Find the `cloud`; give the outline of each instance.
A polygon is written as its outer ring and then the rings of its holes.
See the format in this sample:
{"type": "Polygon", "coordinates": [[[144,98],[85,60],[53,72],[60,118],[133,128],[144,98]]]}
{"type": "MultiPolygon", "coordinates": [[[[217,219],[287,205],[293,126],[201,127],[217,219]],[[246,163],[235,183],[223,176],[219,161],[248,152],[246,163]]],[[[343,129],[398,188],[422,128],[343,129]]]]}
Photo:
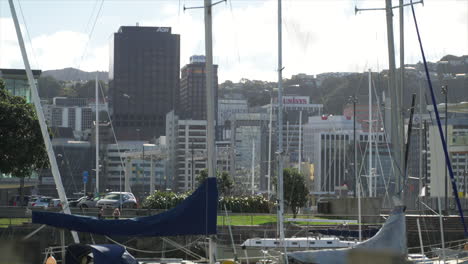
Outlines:
{"type": "MultiPolygon", "coordinates": [[[[93,47],[86,47],[88,40],[88,36],[84,33],[69,31],[58,31],[51,34],[43,34],[32,38],[30,43],[23,25],[21,26],[30,63],[32,68],[41,70],[58,69],[69,67],[74,67],[89,71],[100,70],[108,70],[108,45],[93,47]]],[[[24,68],[24,66],[13,23],[11,19],[5,18],[0,18],[0,67],[7,68],[24,68]]]]}
{"type": "MultiPolygon", "coordinates": [[[[361,12],[355,16],[352,1],[305,1],[283,0],[283,76],[287,77],[297,73],[318,74],[323,72],[350,71],[365,71],[369,68],[378,71],[388,67],[386,22],[385,11],[361,12]]],[[[266,0],[264,1],[235,1],[213,7],[213,40],[214,60],[219,66],[219,81],[229,80],[237,81],[242,78],[269,80],[277,80],[277,0],[266,0]]],[[[415,7],[424,46],[428,60],[436,61],[446,54],[462,55],[468,53],[468,1],[448,1],[426,0],[424,7],[420,5],[415,7]]],[[[108,43],[90,42],[86,55],[82,58],[88,39],[86,34],[78,32],[59,30],[57,32],[35,36],[32,41],[35,57],[29,52],[33,66],[36,58],[41,69],[48,69],[79,66],[86,70],[108,70],[108,43]]],[[[204,53],[204,32],[203,9],[181,11],[177,1],[170,2],[162,1],[158,6],[158,13],[150,18],[138,17],[141,26],[171,26],[172,32],[181,35],[181,67],[187,63],[191,55],[204,53]]],[[[16,42],[13,25],[10,19],[0,18],[0,67],[22,67],[22,62],[16,42]]],[[[407,63],[417,63],[421,58],[410,8],[405,8],[405,59],[407,63]]],[[[123,20],[119,18],[103,16],[100,30],[106,37],[115,31],[123,20]]],[[[395,41],[395,53],[399,52],[398,13],[395,9],[394,19],[395,41]]],[[[381,1],[359,1],[360,7],[376,7],[381,1]]]]}

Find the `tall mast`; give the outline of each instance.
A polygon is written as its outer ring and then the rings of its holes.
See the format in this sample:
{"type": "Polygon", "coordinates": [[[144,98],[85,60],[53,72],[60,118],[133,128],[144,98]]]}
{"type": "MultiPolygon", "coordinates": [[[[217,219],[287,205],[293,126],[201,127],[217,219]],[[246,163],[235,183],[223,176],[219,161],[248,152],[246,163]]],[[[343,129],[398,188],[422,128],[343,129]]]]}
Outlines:
{"type": "MultiPolygon", "coordinates": [[[[48,156],[51,168],[52,173],[59,197],[65,214],[71,214],[66,195],[61,178],[52,144],[48,131],[39,97],[38,92],[29,61],[26,51],[21,31],[13,2],[12,0],[9,0],[9,4],[20,48],[24,63],[27,76],[31,91],[32,99],[37,114],[40,127],[42,135],[48,156]]],[[[75,243],[79,243],[79,239],[77,233],[74,231],[72,231],[72,236],[75,243]]]]}
{"type": "Polygon", "coordinates": [[[273,99],[271,95],[270,104],[270,111],[269,130],[269,139],[268,166],[267,191],[267,195],[268,199],[270,198],[271,184],[271,161],[272,141],[272,127],[273,107],[273,99]]]}
{"type": "Polygon", "coordinates": [[[96,108],[95,117],[96,120],[95,125],[95,131],[96,135],[95,136],[96,142],[95,146],[96,150],[96,192],[98,195],[100,190],[99,185],[99,135],[99,116],[98,101],[99,97],[98,86],[98,74],[96,71],[95,88],[95,104],[96,108]]]}
{"type": "MultiPolygon", "coordinates": [[[[286,253],[285,237],[284,230],[283,216],[284,210],[284,201],[283,178],[283,114],[282,75],[283,66],[282,65],[282,13],[281,0],[278,0],[278,70],[278,125],[278,151],[279,155],[278,160],[278,192],[277,196],[278,202],[278,214],[280,238],[282,244],[283,244],[285,253],[286,253]]],[[[288,264],[288,258],[285,254],[285,263],[288,264]]]]}
{"type": "MultiPolygon", "coordinates": [[[[391,132],[392,154],[394,158],[396,164],[396,168],[402,168],[403,149],[402,138],[403,134],[400,134],[400,129],[399,129],[402,124],[400,121],[400,108],[397,89],[396,85],[395,62],[395,58],[393,26],[392,0],[386,0],[386,4],[387,34],[388,45],[389,67],[389,85],[388,89],[390,93],[391,101],[391,132]]],[[[396,183],[396,188],[397,192],[400,191],[402,183],[402,172],[398,169],[395,171],[396,183]]]]}
{"type": "Polygon", "coordinates": [[[255,141],[253,137],[252,139],[252,153],[251,170],[251,194],[254,195],[255,193],[254,189],[255,165],[255,141]]]}
{"type": "Polygon", "coordinates": [[[302,153],[302,110],[300,110],[299,115],[299,145],[298,162],[298,169],[299,173],[301,173],[301,169],[302,153]]]}
{"type": "Polygon", "coordinates": [[[373,153],[372,144],[372,124],[373,126],[372,119],[372,90],[371,86],[372,84],[371,75],[371,71],[370,68],[368,73],[369,97],[369,122],[368,143],[368,170],[369,182],[368,180],[369,186],[369,197],[373,197],[374,192],[373,187],[373,175],[374,177],[372,170],[372,151],[373,153]]]}
{"type": "MultiPolygon", "coordinates": [[[[206,63],[205,67],[206,75],[206,90],[207,112],[207,157],[208,177],[216,177],[215,164],[215,149],[214,126],[214,106],[213,77],[213,65],[212,42],[212,4],[211,0],[204,0],[204,9],[205,31],[205,47],[206,63]]],[[[209,237],[209,263],[214,264],[216,260],[216,243],[213,238],[209,237]]]]}
{"type": "Polygon", "coordinates": [[[212,7],[211,0],[205,0],[204,17],[205,15],[205,43],[206,63],[205,67],[206,75],[206,90],[207,112],[207,142],[208,164],[207,163],[208,171],[208,177],[215,177],[215,162],[214,155],[215,151],[214,142],[214,99],[215,101],[213,90],[213,65],[212,42],[212,7]]]}

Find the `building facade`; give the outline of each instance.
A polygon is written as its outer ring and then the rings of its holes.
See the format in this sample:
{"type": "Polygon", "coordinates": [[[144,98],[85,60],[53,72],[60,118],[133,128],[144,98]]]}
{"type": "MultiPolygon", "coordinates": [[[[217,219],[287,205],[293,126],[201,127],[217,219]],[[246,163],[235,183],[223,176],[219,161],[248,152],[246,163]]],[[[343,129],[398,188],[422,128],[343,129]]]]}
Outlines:
{"type": "MultiPolygon", "coordinates": [[[[12,95],[24,97],[28,103],[32,102],[31,99],[31,92],[28,79],[27,78],[26,71],[22,69],[0,69],[0,79],[3,79],[7,91],[9,91],[12,95]]],[[[37,81],[41,74],[41,70],[32,70],[33,76],[35,81],[37,87],[37,81]]]]}
{"type": "Polygon", "coordinates": [[[206,120],[182,120],[172,111],[166,115],[166,135],[168,150],[168,156],[170,164],[168,168],[168,175],[170,175],[173,190],[180,192],[184,192],[194,190],[197,184],[196,177],[201,171],[207,168],[207,137],[206,128],[207,124],[206,120]]]}
{"type": "MultiPolygon", "coordinates": [[[[181,69],[180,92],[180,116],[182,119],[203,120],[207,120],[206,82],[205,56],[192,56],[190,59],[190,63],[186,65],[181,69]]],[[[218,77],[217,72],[218,66],[213,64],[213,89],[215,101],[215,119],[217,116],[218,77]]]]}
{"type": "MultiPolygon", "coordinates": [[[[312,116],[318,116],[322,114],[323,106],[322,104],[314,104],[310,103],[310,98],[307,96],[299,96],[287,95],[283,97],[283,149],[287,158],[287,162],[295,164],[299,163],[299,136],[300,122],[302,122],[302,134],[303,132],[304,124],[307,123],[308,118],[312,116]],[[302,121],[300,118],[302,115],[302,121]]],[[[266,105],[262,108],[269,113],[270,105],[266,105]]],[[[301,149],[304,150],[304,136],[301,140],[301,149]]],[[[277,113],[277,103],[274,103],[274,114],[277,113]]]]}
{"type": "Polygon", "coordinates": [[[248,113],[248,107],[247,100],[239,99],[219,99],[218,102],[218,111],[217,120],[218,134],[218,138],[224,140],[230,140],[230,120],[232,115],[238,113],[248,113]]]}
{"type": "Polygon", "coordinates": [[[166,177],[166,168],[167,164],[166,157],[166,146],[162,145],[147,144],[145,141],[121,141],[116,144],[108,144],[106,150],[106,156],[104,161],[106,180],[106,188],[112,191],[116,191],[125,190],[125,177],[128,177],[129,187],[137,196],[148,195],[150,190],[150,177],[153,175],[154,190],[164,190],[167,188],[166,177]],[[126,175],[126,166],[130,166],[130,175],[126,175]]]}
{"type": "MultiPolygon", "coordinates": [[[[448,137],[447,138],[448,150],[452,164],[452,168],[459,192],[465,193],[468,185],[466,177],[468,177],[468,118],[449,118],[448,120],[447,133],[448,137]]],[[[444,152],[437,125],[431,125],[428,129],[428,143],[427,164],[428,176],[430,179],[430,197],[445,197],[445,193],[447,192],[448,197],[453,197],[452,184],[448,175],[447,184],[445,182],[445,171],[446,169],[444,152]],[[447,191],[445,191],[445,186],[447,186],[447,191]]],[[[445,131],[445,126],[443,125],[443,131],[445,131]]]]}
{"type": "Polygon", "coordinates": [[[54,127],[65,127],[72,128],[76,139],[82,139],[87,138],[93,127],[94,116],[92,108],[88,107],[86,98],[74,98],[54,97],[52,105],[47,105],[43,108],[47,109],[48,115],[46,115],[49,126],[54,127]]]}
{"type": "Polygon", "coordinates": [[[165,133],[165,116],[170,111],[178,108],[179,87],[180,51],[180,36],[171,32],[171,27],[154,27],[122,26],[117,33],[113,34],[110,47],[109,87],[110,103],[117,140],[148,140],[156,138],[165,133]]]}
{"type": "MultiPolygon", "coordinates": [[[[231,172],[236,188],[239,188],[235,191],[240,194],[247,194],[263,192],[267,189],[267,180],[268,162],[269,124],[270,116],[266,113],[236,113],[231,116],[231,144],[233,151],[231,166],[231,172]]],[[[274,153],[274,144],[275,140],[273,140],[272,147],[272,153],[274,153]]],[[[276,134],[272,131],[272,137],[276,134]]],[[[272,160],[276,157],[272,154],[272,160]]],[[[271,167],[275,162],[271,161],[271,167]]]]}

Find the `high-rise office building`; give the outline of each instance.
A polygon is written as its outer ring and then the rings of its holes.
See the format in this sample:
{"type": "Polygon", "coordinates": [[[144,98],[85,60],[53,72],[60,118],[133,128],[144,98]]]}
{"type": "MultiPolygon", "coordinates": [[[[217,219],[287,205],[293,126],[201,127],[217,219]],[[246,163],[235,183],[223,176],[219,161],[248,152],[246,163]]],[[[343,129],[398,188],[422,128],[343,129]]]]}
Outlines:
{"type": "MultiPolygon", "coordinates": [[[[181,71],[180,92],[180,104],[181,118],[185,119],[200,120],[206,120],[207,109],[206,94],[206,81],[205,60],[205,56],[190,56],[190,63],[184,66],[181,71]]],[[[215,103],[215,119],[217,116],[217,109],[218,99],[217,101],[218,88],[217,65],[213,65],[213,84],[215,103]]]]}
{"type": "Polygon", "coordinates": [[[112,36],[109,75],[110,93],[112,113],[118,140],[146,140],[157,138],[165,133],[165,115],[178,107],[179,87],[180,52],[180,36],[171,32],[171,27],[155,27],[123,26],[112,36]]]}

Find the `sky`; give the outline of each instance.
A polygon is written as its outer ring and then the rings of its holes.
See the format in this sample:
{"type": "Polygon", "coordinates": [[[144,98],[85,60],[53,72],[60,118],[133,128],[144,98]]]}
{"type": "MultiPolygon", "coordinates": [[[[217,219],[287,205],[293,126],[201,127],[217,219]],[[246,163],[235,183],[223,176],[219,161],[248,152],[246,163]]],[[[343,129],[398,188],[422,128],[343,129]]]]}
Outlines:
{"type": "MultiPolygon", "coordinates": [[[[183,6],[190,7],[202,5],[204,0],[14,0],[32,68],[46,70],[73,67],[88,71],[109,71],[109,49],[110,37],[122,26],[134,25],[138,22],[140,26],[163,26],[172,27],[172,32],[181,36],[181,67],[187,64],[191,55],[204,54],[204,25],[202,9],[184,10],[183,6]]],[[[385,0],[282,0],[283,55],[284,77],[289,78],[296,73],[317,74],[327,72],[363,72],[370,68],[374,71],[379,71],[388,67],[386,19],[384,11],[368,11],[355,14],[354,7],[364,8],[384,7],[385,0]]],[[[277,0],[229,0],[213,7],[213,44],[214,62],[219,65],[219,81],[230,80],[237,82],[242,78],[273,81],[277,79],[277,0]]],[[[427,59],[435,62],[447,54],[458,55],[468,55],[468,0],[425,0],[423,5],[416,5],[415,10],[427,59]]],[[[0,0],[0,68],[24,68],[7,0],[0,0]]],[[[405,63],[417,63],[421,58],[411,8],[406,6],[404,13],[405,37],[405,63]]],[[[395,51],[399,52],[399,22],[398,10],[394,9],[395,51]]],[[[394,0],[394,6],[399,2],[394,0]]]]}

